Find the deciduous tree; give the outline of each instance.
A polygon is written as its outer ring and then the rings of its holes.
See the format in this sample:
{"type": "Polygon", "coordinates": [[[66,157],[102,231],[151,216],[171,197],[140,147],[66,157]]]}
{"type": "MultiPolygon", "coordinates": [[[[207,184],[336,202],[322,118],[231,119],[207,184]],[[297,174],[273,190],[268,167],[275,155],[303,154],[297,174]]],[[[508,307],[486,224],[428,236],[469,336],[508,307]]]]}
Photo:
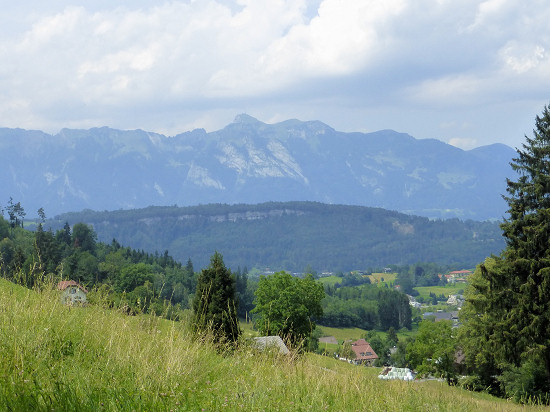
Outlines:
{"type": "Polygon", "coordinates": [[[448,385],[455,381],[456,375],[454,367],[457,342],[452,333],[452,322],[446,320],[435,322],[429,320],[425,320],[420,323],[418,334],[414,342],[407,347],[407,352],[406,357],[411,366],[417,370],[420,374],[446,378],[448,385]]]}
{"type": "Polygon", "coordinates": [[[321,283],[315,281],[311,274],[302,279],[295,277],[285,272],[279,272],[272,275],[261,277],[258,283],[258,287],[255,293],[255,307],[251,312],[256,314],[255,325],[263,335],[278,335],[289,341],[291,345],[300,345],[306,342],[316,325],[313,319],[322,316],[322,310],[321,301],[325,295],[324,289],[321,283]]]}

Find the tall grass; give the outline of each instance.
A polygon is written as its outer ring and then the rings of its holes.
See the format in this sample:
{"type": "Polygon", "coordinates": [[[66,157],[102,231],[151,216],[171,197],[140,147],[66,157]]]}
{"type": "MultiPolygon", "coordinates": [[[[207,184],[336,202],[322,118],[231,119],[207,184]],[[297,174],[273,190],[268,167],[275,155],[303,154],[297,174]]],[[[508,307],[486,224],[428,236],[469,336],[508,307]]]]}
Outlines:
{"type": "Polygon", "coordinates": [[[202,411],[242,410],[251,411],[384,411],[393,410],[414,411],[447,410],[451,411],[518,410],[524,408],[481,394],[474,394],[436,382],[411,383],[377,380],[378,369],[356,367],[321,356],[279,356],[271,352],[259,353],[245,343],[230,353],[219,353],[209,339],[193,339],[186,322],[172,322],[148,315],[128,316],[119,311],[105,309],[99,306],[69,307],[62,305],[56,292],[50,288],[39,292],[30,292],[0,284],[0,410],[27,411],[89,411],[147,410],[202,411]]]}

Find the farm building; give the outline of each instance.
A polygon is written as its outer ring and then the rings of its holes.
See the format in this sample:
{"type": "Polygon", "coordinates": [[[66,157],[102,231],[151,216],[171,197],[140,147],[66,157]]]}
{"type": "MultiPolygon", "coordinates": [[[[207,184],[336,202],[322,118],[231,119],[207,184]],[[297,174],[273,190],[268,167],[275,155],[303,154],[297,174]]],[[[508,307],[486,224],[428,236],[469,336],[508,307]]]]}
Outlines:
{"type": "Polygon", "coordinates": [[[368,342],[363,339],[359,339],[351,344],[351,348],[355,354],[355,358],[352,363],[358,364],[362,364],[368,366],[372,366],[375,360],[378,359],[378,355],[374,351],[368,342]]]}
{"type": "Polygon", "coordinates": [[[61,291],[61,295],[60,299],[63,304],[72,305],[81,305],[86,303],[87,299],[87,294],[88,292],[85,288],[75,281],[71,280],[61,281],[57,284],[57,289],[61,291]]]}

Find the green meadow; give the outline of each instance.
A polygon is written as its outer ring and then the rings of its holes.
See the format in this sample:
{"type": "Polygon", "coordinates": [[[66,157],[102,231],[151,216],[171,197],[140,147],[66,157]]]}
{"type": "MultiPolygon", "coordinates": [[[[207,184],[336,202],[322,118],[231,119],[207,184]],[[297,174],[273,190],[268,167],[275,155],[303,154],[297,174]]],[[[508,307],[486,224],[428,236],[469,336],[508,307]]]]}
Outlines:
{"type": "Polygon", "coordinates": [[[334,336],[339,343],[341,343],[345,340],[351,339],[354,340],[360,339],[364,334],[365,330],[358,328],[338,328],[322,326],[318,326],[321,331],[323,336],[334,336]]]}
{"type": "MultiPolygon", "coordinates": [[[[57,292],[47,287],[40,291],[29,291],[0,279],[0,410],[15,411],[335,411],[502,411],[536,410],[536,407],[524,407],[481,393],[473,393],[435,381],[412,382],[378,380],[379,369],[354,366],[330,358],[312,354],[283,356],[258,352],[245,340],[235,349],[217,347],[208,338],[194,339],[186,321],[174,322],[148,315],[128,316],[123,311],[90,304],[85,307],[69,307],[61,304],[57,292]]],[[[343,331],[341,336],[360,337],[360,330],[343,331]]]]}
{"type": "MultiPolygon", "coordinates": [[[[373,273],[367,276],[372,284],[376,284],[380,287],[390,286],[389,285],[396,280],[397,275],[396,273],[373,273]]],[[[337,283],[342,283],[344,277],[333,275],[330,276],[322,277],[318,279],[321,283],[333,286],[337,283]]]]}
{"type": "Polygon", "coordinates": [[[438,296],[442,294],[446,297],[450,295],[456,294],[460,291],[466,289],[466,284],[462,283],[457,284],[448,284],[444,286],[437,286],[417,287],[413,288],[418,291],[420,296],[424,298],[429,298],[429,293],[434,293],[438,296]]]}
{"type": "Polygon", "coordinates": [[[397,273],[371,273],[373,274],[369,275],[369,279],[370,279],[372,284],[376,284],[380,287],[390,286],[391,283],[394,282],[397,276],[397,273]]]}
{"type": "Polygon", "coordinates": [[[327,285],[333,286],[337,283],[341,283],[343,278],[339,276],[333,275],[329,276],[322,277],[318,279],[322,284],[327,285]]]}

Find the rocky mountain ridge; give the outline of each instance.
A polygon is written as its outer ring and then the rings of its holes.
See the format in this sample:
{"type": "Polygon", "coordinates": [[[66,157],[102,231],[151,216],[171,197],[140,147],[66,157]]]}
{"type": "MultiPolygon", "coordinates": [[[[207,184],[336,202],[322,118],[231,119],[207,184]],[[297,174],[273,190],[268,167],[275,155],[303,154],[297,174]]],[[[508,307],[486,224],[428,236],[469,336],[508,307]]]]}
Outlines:
{"type": "Polygon", "coordinates": [[[501,219],[505,213],[505,204],[501,197],[505,190],[505,179],[512,173],[509,163],[516,152],[511,148],[498,144],[465,151],[433,139],[419,140],[405,134],[387,130],[370,133],[340,133],[322,122],[290,120],[269,125],[244,114],[221,130],[208,133],[201,128],[170,137],[141,130],[116,130],[105,127],[86,130],[63,129],[56,135],[19,129],[0,129],[0,161],[3,166],[0,181],[4,197],[20,201],[31,217],[40,206],[50,215],[85,209],[106,210],[139,208],[151,205],[191,205],[213,203],[253,203],[300,200],[378,207],[434,218],[458,217],[464,219],[501,219]]]}

